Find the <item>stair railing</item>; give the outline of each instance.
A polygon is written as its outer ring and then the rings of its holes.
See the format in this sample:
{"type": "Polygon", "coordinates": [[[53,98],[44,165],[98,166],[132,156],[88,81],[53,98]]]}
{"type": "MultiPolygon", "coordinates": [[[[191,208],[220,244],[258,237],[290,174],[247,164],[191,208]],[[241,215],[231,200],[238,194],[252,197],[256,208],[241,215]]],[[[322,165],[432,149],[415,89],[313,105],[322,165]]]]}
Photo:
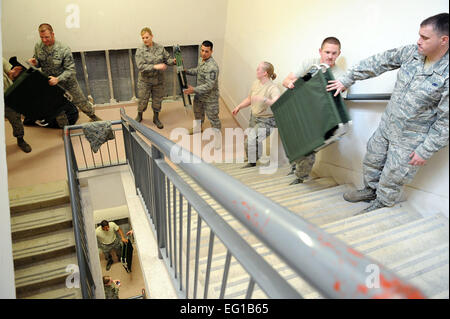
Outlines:
{"type": "MultiPolygon", "coordinates": [[[[169,158],[216,201],[248,229],[302,278],[319,291],[321,295],[327,298],[411,298],[424,297],[420,291],[375,261],[355,250],[339,239],[329,234],[266,197],[258,193],[222,171],[207,163],[185,149],[131,118],[121,108],[121,115],[126,154],[135,179],[137,189],[143,198],[155,227],[160,257],[169,257],[169,265],[175,278],[182,277],[182,269],[177,266],[177,246],[176,237],[171,233],[179,232],[179,249],[182,243],[182,227],[176,228],[176,190],[179,194],[179,225],[182,225],[182,216],[183,196],[188,198],[188,219],[191,204],[199,214],[198,229],[202,219],[211,227],[209,242],[206,276],[206,287],[208,282],[213,250],[214,236],[223,228],[228,233],[220,238],[228,249],[224,271],[224,283],[228,274],[230,253],[238,245],[252,250],[241,237],[235,238],[236,234],[203,200],[191,190],[177,173],[166,163],[165,158],[169,158]],[[370,285],[371,273],[367,272],[375,266],[378,271],[380,285],[370,285]],[[151,146],[138,136],[137,132],[141,134],[150,142],[151,146]],[[171,185],[173,199],[170,201],[171,185]]],[[[251,296],[255,282],[272,298],[301,297],[280,281],[275,293],[262,287],[273,286],[279,276],[269,277],[270,270],[265,268],[268,264],[257,259],[257,254],[253,249],[253,253],[249,252],[245,261],[261,263],[256,269],[246,268],[251,277],[246,297],[251,296]],[[260,272],[264,272],[263,278],[254,279],[260,272]]],[[[182,249],[179,250],[178,263],[182,264],[182,249]]],[[[198,254],[198,239],[195,253],[198,254]]],[[[203,297],[207,297],[207,286],[203,297]]],[[[180,290],[184,289],[179,281],[180,290]]],[[[223,290],[219,296],[223,298],[223,290]]],[[[246,266],[241,259],[241,265],[246,266]]]]}
{"type": "Polygon", "coordinates": [[[75,128],[77,126],[66,126],[64,129],[64,144],[68,181],[72,214],[77,259],[79,272],[80,286],[83,299],[95,299],[95,290],[96,288],[92,274],[87,241],[86,230],[80,194],[80,187],[78,177],[78,167],[71,138],[70,137],[70,130],[75,128]]]}
{"type": "MultiPolygon", "coordinates": [[[[215,244],[218,238],[226,248],[219,298],[227,298],[227,283],[232,257],[236,259],[249,275],[245,298],[251,298],[258,285],[269,298],[302,298],[300,294],[240,235],[172,168],[174,163],[245,227],[284,262],[297,274],[326,298],[407,298],[424,297],[420,291],[368,257],[363,255],[346,244],[266,197],[258,193],[212,165],[206,163],[192,153],[131,118],[121,109],[121,120],[112,123],[122,125],[123,145],[128,163],[135,180],[136,189],[146,209],[157,239],[159,257],[165,261],[176,287],[180,298],[201,298],[199,290],[203,288],[203,298],[208,298],[210,280],[215,244]],[[199,281],[199,258],[203,245],[201,241],[203,228],[209,230],[205,280],[199,281]],[[369,286],[368,281],[372,274],[366,271],[377,268],[380,286],[369,286]],[[196,239],[191,239],[191,225],[197,212],[196,239]],[[193,270],[191,268],[191,253],[194,257],[193,270]],[[191,242],[195,242],[195,248],[191,251],[191,242]]],[[[90,267],[80,196],[77,161],[69,131],[82,126],[65,127],[64,139],[75,234],[83,298],[94,298],[95,288],[90,267]]]]}
{"type": "MultiPolygon", "coordinates": [[[[130,119],[122,112],[122,122],[126,153],[131,170],[134,176],[137,192],[143,202],[157,238],[159,258],[164,260],[170,272],[180,298],[209,298],[211,266],[214,254],[214,245],[217,236],[226,248],[225,265],[220,286],[219,298],[224,298],[226,293],[228,274],[232,257],[237,260],[250,276],[249,284],[245,296],[250,299],[256,284],[271,298],[301,298],[300,294],[292,288],[286,280],[262,257],[231,227],[221,218],[209,204],[176,173],[164,159],[164,154],[155,144],[150,145],[137,134],[137,130],[147,136],[147,128],[130,119]],[[210,230],[209,235],[205,279],[201,288],[199,276],[201,240],[203,225],[207,225],[210,230]],[[191,227],[197,211],[195,249],[191,248],[191,227]],[[194,257],[193,268],[193,274],[191,268],[191,257],[194,257]],[[183,234],[183,224],[186,224],[186,235],[183,234]],[[186,249],[183,253],[183,245],[186,249]],[[185,217],[183,211],[187,212],[185,217]]],[[[160,140],[158,135],[159,143],[168,143],[166,147],[174,143],[168,140],[160,140]]]]}

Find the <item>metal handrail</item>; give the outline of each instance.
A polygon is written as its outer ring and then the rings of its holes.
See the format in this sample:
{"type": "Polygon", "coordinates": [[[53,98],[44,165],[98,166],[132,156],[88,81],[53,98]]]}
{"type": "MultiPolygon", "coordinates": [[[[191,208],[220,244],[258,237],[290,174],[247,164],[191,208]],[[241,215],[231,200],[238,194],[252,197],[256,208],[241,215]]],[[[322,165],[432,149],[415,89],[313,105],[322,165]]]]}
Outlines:
{"type": "MultiPolygon", "coordinates": [[[[204,200],[162,159],[155,159],[155,163],[181,194],[187,199],[189,203],[198,213],[204,222],[209,225],[214,234],[222,241],[230,252],[240,263],[260,286],[263,291],[273,298],[301,298],[301,295],[292,288],[281,275],[277,272],[259,255],[255,251],[245,240],[240,237],[238,233],[221,218],[216,213],[204,200]]],[[[150,147],[143,142],[137,141],[146,151],[148,155],[151,152],[150,147]]]]}
{"type": "Polygon", "coordinates": [[[83,224],[80,223],[80,216],[82,219],[82,213],[78,187],[79,183],[76,175],[77,167],[74,156],[72,144],[69,135],[69,126],[64,127],[64,146],[66,161],[70,200],[75,241],[77,258],[79,271],[82,296],[85,299],[90,299],[95,298],[95,285],[90,267],[88,253],[88,249],[86,241],[86,231],[83,224]]]}
{"type": "MultiPolygon", "coordinates": [[[[106,141],[105,151],[107,151],[107,154],[103,155],[102,149],[103,147],[98,150],[98,154],[100,155],[100,162],[96,164],[97,160],[95,158],[94,153],[90,149],[90,157],[86,155],[81,137],[84,136],[84,132],[70,133],[70,137],[78,137],[80,143],[81,151],[83,155],[84,163],[84,167],[78,167],[77,172],[87,171],[104,167],[109,167],[114,166],[125,165],[126,161],[121,162],[119,159],[117,143],[117,139],[115,137],[115,132],[121,130],[121,128],[112,128],[114,136],[115,149],[115,153],[117,161],[113,164],[112,155],[111,157],[112,150],[110,153],[109,141],[106,141]],[[90,162],[92,159],[92,166],[88,167],[88,157],[90,162]],[[105,155],[105,162],[109,159],[109,163],[105,164],[103,158],[105,155]]],[[[68,127],[70,131],[83,129],[85,125],[72,125],[68,127]]],[[[121,120],[116,120],[114,121],[110,121],[112,125],[121,124],[121,120]]]]}
{"type": "Polygon", "coordinates": [[[379,100],[390,100],[391,96],[391,94],[389,93],[378,93],[374,94],[347,94],[347,96],[343,99],[347,100],[356,101],[360,101],[379,100]]]}
{"type": "Polygon", "coordinates": [[[420,297],[424,296],[419,290],[401,279],[396,275],[368,257],[363,255],[338,239],[264,196],[258,193],[222,171],[208,164],[190,152],[126,115],[123,107],[120,112],[122,120],[144,136],[163,154],[168,157],[177,156],[171,159],[214,199],[226,209],[305,280],[327,298],[401,298],[420,297]],[[381,286],[368,289],[366,283],[368,276],[366,270],[378,265],[381,286]]]}

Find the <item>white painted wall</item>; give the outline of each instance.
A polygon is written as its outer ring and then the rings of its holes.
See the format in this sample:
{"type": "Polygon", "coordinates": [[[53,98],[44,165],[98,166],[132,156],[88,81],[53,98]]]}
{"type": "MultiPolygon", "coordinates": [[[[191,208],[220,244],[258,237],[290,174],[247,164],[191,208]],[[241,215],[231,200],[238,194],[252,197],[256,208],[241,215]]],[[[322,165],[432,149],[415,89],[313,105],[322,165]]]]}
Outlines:
{"type": "MultiPolygon", "coordinates": [[[[255,75],[256,66],[261,61],[265,60],[272,63],[278,76],[276,82],[280,83],[292,71],[296,71],[302,59],[318,55],[318,50],[323,39],[328,36],[335,36],[340,39],[342,46],[342,53],[337,63],[344,68],[348,68],[360,60],[381,51],[407,44],[416,43],[420,22],[426,18],[435,14],[449,11],[449,4],[443,0],[435,0],[425,3],[418,0],[402,0],[396,1],[386,0],[368,1],[354,0],[330,1],[282,0],[278,1],[264,0],[229,0],[222,70],[220,81],[222,97],[231,110],[247,96],[255,75]]],[[[319,152],[314,172],[320,175],[332,175],[340,182],[349,182],[361,187],[362,159],[364,155],[367,141],[378,125],[382,113],[386,107],[386,102],[348,102],[349,111],[353,121],[353,129],[337,143],[319,152]]],[[[448,191],[449,180],[448,175],[448,146],[433,157],[419,173],[409,187],[405,188],[409,201],[424,213],[440,211],[448,215],[449,208],[448,191]]],[[[359,82],[351,88],[350,93],[391,93],[394,85],[396,72],[389,72],[375,79],[359,82]]],[[[248,126],[249,108],[238,113],[238,121],[244,127],[248,126]]]]}
{"type": "Polygon", "coordinates": [[[151,28],[154,35],[154,41],[167,46],[176,44],[185,45],[199,44],[204,40],[211,40],[214,44],[214,56],[217,61],[221,61],[225,28],[227,0],[193,0],[189,1],[181,0],[162,1],[158,0],[53,0],[3,0],[2,5],[3,52],[6,57],[15,56],[24,61],[32,56],[35,43],[40,40],[37,28],[42,23],[48,23],[53,26],[56,39],[70,46],[73,51],[89,51],[98,50],[135,48],[141,44],[140,31],[143,27],[147,26],[151,28]],[[76,15],[79,11],[79,27],[70,27],[76,25],[76,15]]]}
{"type": "MultiPolygon", "coordinates": [[[[15,298],[16,294],[15,294],[14,271],[12,250],[11,227],[8,191],[8,183],[5,146],[5,133],[4,108],[3,93],[0,99],[0,128],[0,284],[0,299],[8,299],[15,298]]],[[[3,92],[3,79],[0,85],[0,91],[3,92]]],[[[0,39],[2,38],[0,27],[0,39]]],[[[0,53],[2,46],[0,42],[0,53]]],[[[2,12],[0,7],[0,16],[2,12]]]]}

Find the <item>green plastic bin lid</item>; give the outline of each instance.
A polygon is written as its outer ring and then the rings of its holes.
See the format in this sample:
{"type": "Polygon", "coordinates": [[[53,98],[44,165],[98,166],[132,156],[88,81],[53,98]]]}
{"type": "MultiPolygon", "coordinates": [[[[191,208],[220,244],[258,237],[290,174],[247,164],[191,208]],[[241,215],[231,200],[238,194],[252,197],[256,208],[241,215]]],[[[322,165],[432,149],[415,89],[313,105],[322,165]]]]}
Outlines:
{"type": "Polygon", "coordinates": [[[272,109],[280,136],[287,156],[290,162],[300,159],[314,152],[314,150],[324,145],[326,140],[330,137],[340,124],[344,124],[350,121],[347,109],[341,96],[333,97],[334,92],[330,92],[326,91],[326,86],[329,80],[335,80],[331,72],[328,68],[324,73],[319,71],[314,76],[308,75],[297,80],[294,84],[294,88],[286,90],[272,106],[272,109]]]}

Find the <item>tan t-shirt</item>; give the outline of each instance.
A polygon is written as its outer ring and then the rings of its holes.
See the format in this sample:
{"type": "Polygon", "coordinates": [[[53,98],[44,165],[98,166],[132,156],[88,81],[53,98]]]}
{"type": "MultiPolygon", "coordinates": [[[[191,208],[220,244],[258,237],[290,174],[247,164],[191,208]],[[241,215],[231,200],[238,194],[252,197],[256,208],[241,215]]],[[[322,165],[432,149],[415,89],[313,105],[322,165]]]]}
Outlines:
{"type": "Polygon", "coordinates": [[[116,236],[115,232],[119,230],[119,226],[115,223],[113,222],[109,222],[109,229],[108,231],[104,231],[101,226],[97,227],[95,232],[97,237],[100,242],[106,245],[113,243],[116,237],[116,236]]]}
{"type": "MultiPolygon", "coordinates": [[[[252,86],[249,94],[250,98],[257,96],[264,98],[272,99],[277,96],[280,96],[280,91],[277,85],[270,80],[263,84],[257,79],[252,86]]],[[[251,108],[252,114],[256,117],[264,117],[266,118],[273,117],[273,113],[269,105],[262,101],[256,101],[251,99],[252,103],[251,104],[251,108]]]]}

